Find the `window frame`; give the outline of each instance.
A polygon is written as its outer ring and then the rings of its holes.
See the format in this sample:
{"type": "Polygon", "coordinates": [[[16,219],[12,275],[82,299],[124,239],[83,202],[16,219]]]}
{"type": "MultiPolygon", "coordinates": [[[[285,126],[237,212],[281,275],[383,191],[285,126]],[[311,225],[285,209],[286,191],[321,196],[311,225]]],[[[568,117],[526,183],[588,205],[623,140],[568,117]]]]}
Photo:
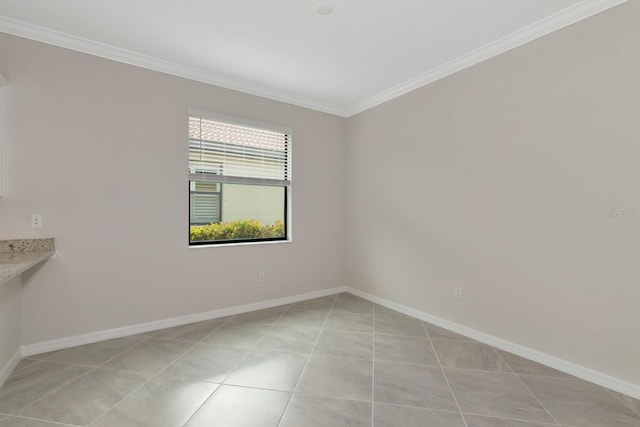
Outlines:
{"type": "MultiPolygon", "coordinates": [[[[187,171],[188,204],[187,209],[187,239],[189,248],[218,247],[229,245],[283,243],[292,242],[292,223],[291,219],[292,215],[291,201],[293,181],[292,176],[292,159],[293,155],[292,150],[293,132],[291,128],[271,124],[238,117],[221,114],[189,108],[187,110],[187,126],[191,117],[197,117],[206,120],[210,120],[222,122],[235,125],[272,131],[280,133],[286,134],[288,138],[287,151],[287,171],[288,185],[272,185],[272,187],[281,188],[284,192],[283,220],[284,226],[284,236],[280,237],[252,239],[214,240],[198,241],[192,241],[190,237],[191,223],[191,182],[197,180],[192,180],[189,171],[187,171]]],[[[221,179],[220,184],[220,205],[223,205],[222,195],[225,182],[221,179]]],[[[247,182],[239,185],[261,186],[259,184],[247,182]]],[[[189,165],[189,151],[187,148],[187,165],[189,165]]],[[[222,220],[222,208],[219,214],[222,220]]],[[[189,139],[187,131],[187,140],[189,139]]]]}

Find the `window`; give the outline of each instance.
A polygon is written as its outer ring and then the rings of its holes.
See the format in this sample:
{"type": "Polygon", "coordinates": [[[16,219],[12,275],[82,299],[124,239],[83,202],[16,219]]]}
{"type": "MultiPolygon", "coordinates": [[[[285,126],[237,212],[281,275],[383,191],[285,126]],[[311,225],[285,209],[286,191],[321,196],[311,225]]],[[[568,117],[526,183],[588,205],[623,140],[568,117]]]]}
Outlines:
{"type": "Polygon", "coordinates": [[[290,195],[290,157],[291,131],[276,127],[198,111],[188,110],[189,126],[188,144],[189,158],[189,245],[288,240],[288,202],[290,195]]]}

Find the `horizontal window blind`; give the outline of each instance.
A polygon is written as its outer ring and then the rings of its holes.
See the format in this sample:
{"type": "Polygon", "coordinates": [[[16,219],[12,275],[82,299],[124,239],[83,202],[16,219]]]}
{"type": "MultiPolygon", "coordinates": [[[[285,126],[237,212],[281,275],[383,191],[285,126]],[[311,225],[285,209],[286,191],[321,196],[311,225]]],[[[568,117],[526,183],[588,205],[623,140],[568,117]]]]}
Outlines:
{"type": "Polygon", "coordinates": [[[189,112],[189,179],[196,181],[277,186],[290,186],[290,147],[291,137],[288,133],[204,117],[189,112]]]}

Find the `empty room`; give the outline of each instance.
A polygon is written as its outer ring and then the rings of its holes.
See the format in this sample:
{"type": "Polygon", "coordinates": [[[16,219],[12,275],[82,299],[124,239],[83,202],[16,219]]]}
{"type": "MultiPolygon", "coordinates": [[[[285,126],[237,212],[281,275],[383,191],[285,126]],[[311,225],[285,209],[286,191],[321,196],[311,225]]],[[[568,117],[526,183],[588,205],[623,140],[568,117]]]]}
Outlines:
{"type": "Polygon", "coordinates": [[[0,0],[0,427],[640,427],[640,0],[373,0],[216,0],[156,1],[0,0]]]}

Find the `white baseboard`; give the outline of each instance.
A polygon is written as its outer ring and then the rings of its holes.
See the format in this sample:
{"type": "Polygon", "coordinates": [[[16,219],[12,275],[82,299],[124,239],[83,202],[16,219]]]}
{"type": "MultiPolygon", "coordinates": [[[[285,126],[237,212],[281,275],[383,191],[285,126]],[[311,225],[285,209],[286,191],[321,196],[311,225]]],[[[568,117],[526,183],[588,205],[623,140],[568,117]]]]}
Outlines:
{"type": "Polygon", "coordinates": [[[640,400],[640,386],[550,355],[438,317],[350,287],[339,287],[319,291],[216,310],[101,331],[42,342],[23,346],[0,371],[0,386],[23,357],[111,339],[117,338],[200,321],[213,319],[293,303],[343,292],[347,292],[396,311],[433,324],[495,347],[520,356],[635,398],[640,400]]]}
{"type": "Polygon", "coordinates": [[[4,366],[0,370],[0,387],[1,387],[16,367],[21,360],[23,355],[19,347],[14,354],[4,366]]]}
{"type": "Polygon", "coordinates": [[[281,298],[200,313],[166,319],[123,327],[89,333],[21,346],[22,350],[21,355],[30,356],[38,354],[106,340],[128,336],[191,323],[234,315],[278,306],[331,295],[347,291],[347,287],[338,287],[281,298]]]}
{"type": "Polygon", "coordinates": [[[521,345],[479,331],[411,308],[354,288],[348,288],[347,292],[388,308],[432,324],[503,350],[534,361],[563,372],[640,400],[640,385],[628,382],[608,375],[521,345]]]}

